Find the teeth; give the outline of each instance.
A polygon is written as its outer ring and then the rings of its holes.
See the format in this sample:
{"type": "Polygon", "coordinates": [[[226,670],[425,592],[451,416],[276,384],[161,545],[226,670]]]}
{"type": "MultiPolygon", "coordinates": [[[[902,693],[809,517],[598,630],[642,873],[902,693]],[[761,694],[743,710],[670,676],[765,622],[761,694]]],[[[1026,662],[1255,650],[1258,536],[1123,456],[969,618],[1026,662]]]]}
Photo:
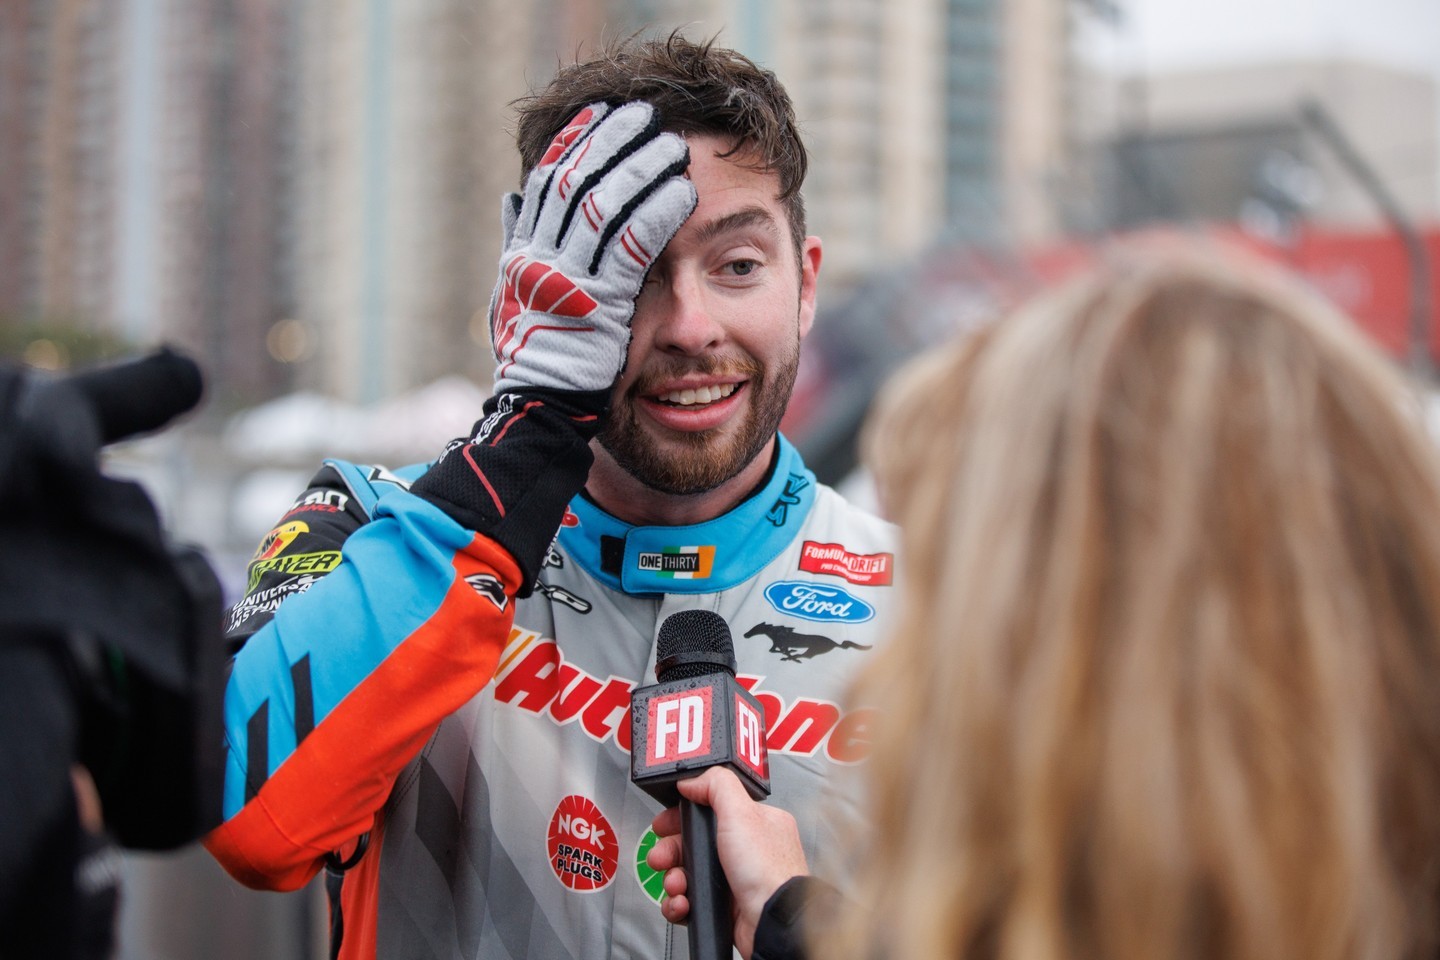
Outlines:
{"type": "Polygon", "coordinates": [[[737,388],[738,384],[723,384],[725,385],[701,387],[696,389],[685,389],[661,395],[658,399],[663,402],[685,406],[712,403],[729,396],[734,393],[737,388]]]}

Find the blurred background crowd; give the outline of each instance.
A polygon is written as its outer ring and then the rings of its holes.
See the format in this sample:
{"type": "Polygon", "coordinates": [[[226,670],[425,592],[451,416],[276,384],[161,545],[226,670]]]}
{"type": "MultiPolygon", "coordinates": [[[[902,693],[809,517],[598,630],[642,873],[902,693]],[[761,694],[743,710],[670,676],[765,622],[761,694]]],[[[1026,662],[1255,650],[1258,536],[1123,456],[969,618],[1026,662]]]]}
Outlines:
{"type": "MultiPolygon", "coordinates": [[[[1347,312],[1399,362],[1433,385],[1440,338],[1440,3],[1410,0],[892,0],[0,0],[0,357],[54,370],[173,342],[197,357],[210,378],[206,406],[182,428],[118,450],[112,466],[147,482],[175,532],[210,552],[233,600],[252,549],[325,454],[397,464],[426,459],[469,426],[490,386],[486,311],[499,250],[499,196],[519,181],[507,105],[602,39],[682,28],[690,38],[714,36],[777,72],[792,94],[812,156],[805,192],[812,230],[826,241],[821,304],[785,429],[823,480],[842,484],[854,469],[854,434],[880,381],[903,359],[1137,234],[1188,234],[1242,246],[1294,268],[1347,312]]],[[[232,886],[204,856],[129,860],[120,938],[122,957],[323,956],[323,908],[317,897],[250,894],[232,886]]]]}

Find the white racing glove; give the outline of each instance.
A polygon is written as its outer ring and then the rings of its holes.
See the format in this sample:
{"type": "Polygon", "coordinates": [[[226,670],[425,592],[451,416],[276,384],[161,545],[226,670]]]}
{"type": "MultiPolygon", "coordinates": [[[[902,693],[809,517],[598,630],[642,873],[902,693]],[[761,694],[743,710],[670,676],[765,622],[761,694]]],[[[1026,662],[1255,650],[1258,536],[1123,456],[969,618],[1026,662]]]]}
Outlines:
{"type": "Polygon", "coordinates": [[[694,187],[684,176],[689,150],[680,135],[661,132],[651,104],[635,101],[613,109],[602,103],[589,106],[571,121],[527,179],[524,198],[508,194],[503,207],[505,242],[490,310],[492,342],[497,362],[495,392],[524,391],[535,388],[582,392],[609,390],[625,364],[635,301],[650,266],[694,208],[697,199],[694,187]]]}
{"type": "Polygon", "coordinates": [[[458,522],[502,545],[522,569],[521,597],[529,594],[568,501],[582,487],[593,459],[588,446],[608,408],[612,387],[625,365],[636,299],[650,266],[695,207],[698,196],[685,175],[689,150],[680,136],[661,132],[651,105],[635,101],[613,109],[604,103],[588,106],[563,129],[526,181],[525,196],[507,195],[503,203],[504,251],[490,309],[492,341],[497,361],[495,389],[470,437],[455,441],[410,491],[434,503],[458,522]]]}

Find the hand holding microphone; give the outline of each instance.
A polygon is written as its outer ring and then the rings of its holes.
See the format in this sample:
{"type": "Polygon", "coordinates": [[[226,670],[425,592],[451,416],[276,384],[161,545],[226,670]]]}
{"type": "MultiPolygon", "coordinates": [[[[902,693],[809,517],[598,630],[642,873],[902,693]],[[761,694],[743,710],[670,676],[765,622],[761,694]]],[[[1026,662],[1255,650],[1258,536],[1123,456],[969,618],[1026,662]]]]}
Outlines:
{"type": "Polygon", "coordinates": [[[657,685],[635,689],[632,695],[632,780],[669,808],[677,803],[689,920],[688,934],[691,960],[728,960],[732,953],[733,921],[731,894],[717,849],[716,811],[681,792],[679,783],[719,766],[730,770],[747,795],[757,800],[769,795],[768,757],[765,748],[763,711],[758,701],[736,681],[733,646],[726,621],[711,611],[695,610],[673,614],[660,627],[657,643],[657,685]]]}
{"type": "MultiPolygon", "coordinates": [[[[751,957],[760,916],[767,902],[786,881],[809,873],[794,817],[787,811],[754,801],[738,778],[727,769],[713,768],[699,776],[676,783],[682,798],[714,809],[716,850],[733,898],[733,943],[744,958],[751,957]]],[[[687,922],[690,911],[687,879],[684,872],[680,837],[681,817],[678,809],[670,807],[656,817],[652,827],[661,838],[647,855],[647,865],[665,874],[663,886],[668,897],[662,905],[662,914],[672,923],[687,922]]]]}

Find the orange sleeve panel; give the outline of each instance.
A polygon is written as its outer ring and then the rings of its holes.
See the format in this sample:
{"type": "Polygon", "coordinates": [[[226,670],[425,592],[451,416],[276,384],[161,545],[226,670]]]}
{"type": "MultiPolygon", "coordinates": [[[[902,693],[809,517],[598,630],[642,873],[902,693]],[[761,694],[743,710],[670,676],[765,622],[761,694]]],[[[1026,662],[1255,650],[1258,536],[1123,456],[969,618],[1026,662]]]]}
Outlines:
{"type": "Polygon", "coordinates": [[[421,749],[441,720],[475,696],[491,679],[509,632],[521,572],[507,553],[489,539],[465,531],[419,498],[406,497],[393,516],[375,520],[348,540],[342,565],[306,592],[288,600],[237,656],[226,694],[227,765],[224,822],[205,838],[205,845],[233,876],[250,887],[287,891],[301,888],[321,868],[324,858],[372,828],[399,772],[421,749]],[[469,538],[451,550],[461,534],[469,538]]]}

